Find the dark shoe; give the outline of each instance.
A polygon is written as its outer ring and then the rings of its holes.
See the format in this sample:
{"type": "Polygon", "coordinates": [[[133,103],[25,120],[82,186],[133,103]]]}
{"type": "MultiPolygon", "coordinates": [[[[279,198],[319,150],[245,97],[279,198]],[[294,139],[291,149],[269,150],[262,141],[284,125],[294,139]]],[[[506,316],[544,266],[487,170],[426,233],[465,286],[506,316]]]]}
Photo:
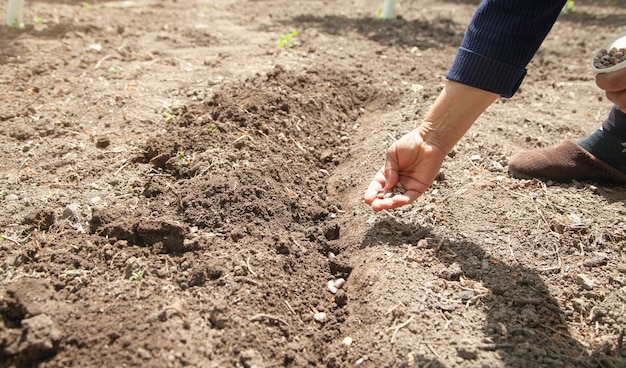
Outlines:
{"type": "Polygon", "coordinates": [[[580,180],[590,180],[626,184],[626,175],[593,156],[573,141],[567,140],[555,146],[541,149],[522,151],[512,156],[509,161],[508,168],[509,172],[513,177],[523,179],[536,178],[546,180],[565,181],[573,179],[580,180]]]}

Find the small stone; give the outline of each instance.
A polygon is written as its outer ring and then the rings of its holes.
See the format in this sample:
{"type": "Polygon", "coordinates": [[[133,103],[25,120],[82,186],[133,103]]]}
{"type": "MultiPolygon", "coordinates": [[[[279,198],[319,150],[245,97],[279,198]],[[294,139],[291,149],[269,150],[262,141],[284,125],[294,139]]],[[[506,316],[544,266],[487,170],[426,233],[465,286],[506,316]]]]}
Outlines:
{"type": "Polygon", "coordinates": [[[458,297],[463,301],[461,302],[465,303],[475,297],[475,292],[470,290],[465,290],[460,292],[459,291],[458,297]]]}
{"type": "Polygon", "coordinates": [[[338,289],[337,293],[335,295],[334,299],[335,303],[338,307],[342,307],[346,305],[348,301],[348,297],[347,293],[343,290],[342,289],[338,289]]]}
{"type": "Polygon", "coordinates": [[[597,267],[603,265],[605,265],[608,261],[608,255],[605,253],[599,252],[595,252],[591,258],[587,259],[583,262],[584,265],[588,267],[597,267]]]}
{"type": "Polygon", "coordinates": [[[351,346],[352,342],[353,344],[353,340],[352,338],[348,336],[343,339],[342,344],[345,346],[351,346]]]}
{"type": "Polygon", "coordinates": [[[241,364],[246,368],[261,368],[265,366],[261,353],[253,349],[249,349],[241,352],[239,359],[241,364]]]}
{"type": "Polygon", "coordinates": [[[459,264],[455,262],[451,264],[446,268],[446,269],[441,272],[440,276],[445,279],[451,281],[458,281],[463,274],[463,272],[459,264]]]}
{"type": "Polygon", "coordinates": [[[458,356],[465,360],[474,360],[478,358],[478,353],[476,349],[475,348],[459,347],[457,348],[456,348],[458,356]]]}
{"type": "Polygon", "coordinates": [[[13,194],[9,194],[5,196],[5,200],[8,201],[15,201],[19,199],[19,197],[17,195],[13,194]]]}
{"type": "Polygon", "coordinates": [[[107,137],[98,137],[96,140],[95,144],[97,148],[104,148],[108,147],[111,143],[110,139],[107,137]]]}
{"type": "Polygon", "coordinates": [[[336,294],[338,290],[336,286],[335,287],[335,282],[333,280],[329,280],[327,283],[327,287],[329,291],[333,294],[336,294]]]}
{"type": "Polygon", "coordinates": [[[338,288],[336,289],[341,289],[345,283],[345,279],[341,278],[339,278],[334,281],[334,287],[338,288]]]}
{"type": "Polygon", "coordinates": [[[576,282],[584,288],[582,289],[591,290],[594,288],[595,284],[594,280],[593,280],[589,277],[583,274],[578,274],[576,277],[576,282]]]}
{"type": "Polygon", "coordinates": [[[61,216],[61,220],[69,220],[75,222],[79,220],[78,214],[79,204],[77,203],[73,203],[65,207],[61,216]]]}
{"type": "Polygon", "coordinates": [[[328,318],[326,313],[324,312],[319,312],[314,314],[314,319],[318,322],[322,323],[327,321],[328,318]]]}

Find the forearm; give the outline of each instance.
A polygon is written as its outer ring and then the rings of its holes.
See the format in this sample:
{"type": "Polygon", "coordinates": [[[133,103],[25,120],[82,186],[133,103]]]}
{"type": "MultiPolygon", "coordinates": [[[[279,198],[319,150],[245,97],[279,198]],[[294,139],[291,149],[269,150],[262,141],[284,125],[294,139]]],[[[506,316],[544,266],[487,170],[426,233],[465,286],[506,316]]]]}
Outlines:
{"type": "Polygon", "coordinates": [[[454,146],[464,135],[483,112],[498,98],[498,94],[479,89],[463,84],[452,81],[447,81],[442,91],[430,109],[423,121],[417,128],[425,142],[438,148],[447,153],[451,151],[454,146]]]}

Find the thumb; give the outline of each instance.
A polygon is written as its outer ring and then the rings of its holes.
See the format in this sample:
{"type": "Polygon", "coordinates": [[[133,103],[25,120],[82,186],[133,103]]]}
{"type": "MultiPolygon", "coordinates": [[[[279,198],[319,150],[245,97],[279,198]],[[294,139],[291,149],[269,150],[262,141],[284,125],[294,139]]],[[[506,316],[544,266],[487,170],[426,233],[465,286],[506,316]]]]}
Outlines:
{"type": "Polygon", "coordinates": [[[396,185],[398,181],[399,176],[398,171],[399,167],[395,151],[392,146],[388,151],[384,168],[385,180],[385,187],[383,188],[385,191],[389,191],[393,189],[396,185]]]}

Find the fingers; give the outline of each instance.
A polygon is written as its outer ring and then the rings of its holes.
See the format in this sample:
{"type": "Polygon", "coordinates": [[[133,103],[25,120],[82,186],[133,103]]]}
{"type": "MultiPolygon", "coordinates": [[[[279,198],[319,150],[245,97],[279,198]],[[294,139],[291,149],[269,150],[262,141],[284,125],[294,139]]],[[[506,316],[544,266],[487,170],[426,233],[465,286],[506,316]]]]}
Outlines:
{"type": "Polygon", "coordinates": [[[377,198],[371,202],[371,206],[373,211],[377,212],[386,209],[394,209],[402,206],[407,205],[415,201],[423,193],[413,190],[409,190],[403,194],[381,199],[377,198]]]}
{"type": "Polygon", "coordinates": [[[626,89],[623,90],[618,92],[607,91],[606,94],[607,98],[616,105],[624,112],[626,112],[626,89]]]}
{"type": "Polygon", "coordinates": [[[608,73],[600,73],[596,75],[596,82],[597,86],[606,91],[606,95],[609,100],[618,106],[619,106],[622,111],[626,112],[626,68],[624,68],[608,73]]]}
{"type": "Polygon", "coordinates": [[[596,83],[598,87],[606,91],[610,91],[614,92],[626,90],[626,68],[624,68],[608,73],[600,73],[596,74],[596,83]]]}
{"type": "Polygon", "coordinates": [[[396,145],[392,145],[387,151],[387,155],[385,164],[383,168],[384,172],[385,181],[384,190],[389,191],[397,184],[398,178],[398,170],[399,168],[396,149],[396,145]]]}
{"type": "Polygon", "coordinates": [[[367,204],[371,204],[375,200],[377,199],[378,194],[385,186],[386,179],[384,173],[384,166],[376,174],[370,184],[366,190],[364,195],[364,199],[367,204]]]}

